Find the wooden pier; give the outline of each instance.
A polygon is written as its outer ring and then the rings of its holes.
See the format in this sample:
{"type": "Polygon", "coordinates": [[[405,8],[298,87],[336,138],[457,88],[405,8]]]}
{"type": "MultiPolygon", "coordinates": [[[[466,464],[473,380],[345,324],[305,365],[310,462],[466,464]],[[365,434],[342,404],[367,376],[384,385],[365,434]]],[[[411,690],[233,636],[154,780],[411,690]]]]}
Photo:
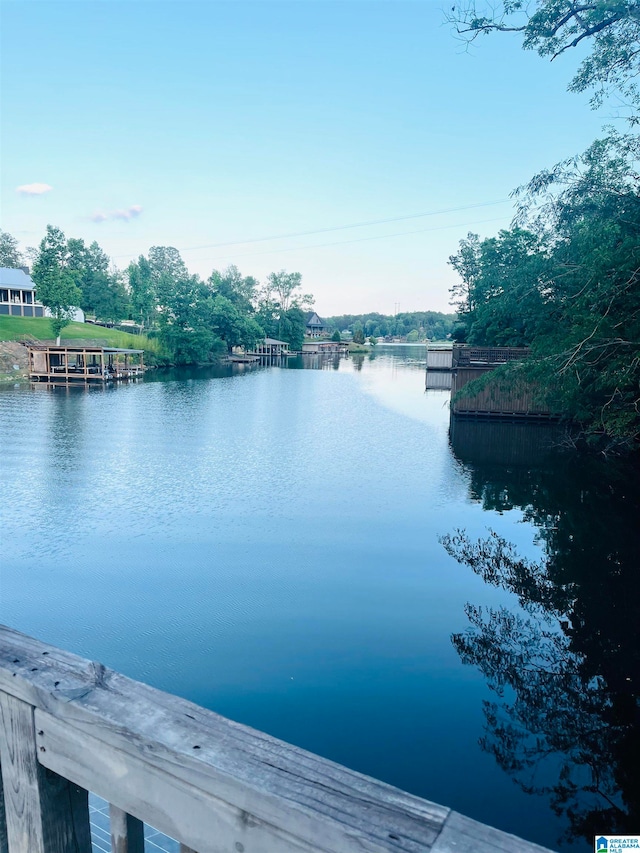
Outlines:
{"type": "Polygon", "coordinates": [[[302,355],[348,355],[349,351],[349,343],[337,342],[329,340],[316,340],[303,343],[301,351],[302,355]]]}
{"type": "Polygon", "coordinates": [[[452,371],[452,364],[453,350],[451,345],[441,345],[427,344],[426,363],[427,372],[433,371],[440,372],[452,371]]]}
{"type": "Polygon", "coordinates": [[[553,419],[555,416],[541,400],[537,389],[534,384],[521,379],[515,380],[511,378],[486,382],[483,388],[466,393],[462,392],[466,385],[498,367],[509,363],[520,362],[529,357],[529,348],[501,347],[474,347],[454,345],[452,355],[451,411],[454,416],[493,418],[505,418],[537,420],[553,419]]]}
{"type": "Polygon", "coordinates": [[[134,681],[104,667],[0,625],[0,757],[4,795],[0,800],[0,852],[5,853],[91,853],[88,790],[110,802],[112,853],[143,853],[143,821],[180,842],[182,853],[427,853],[545,853],[543,848],[487,826],[222,717],[189,702],[134,681]]]}
{"type": "Polygon", "coordinates": [[[90,383],[132,379],[144,373],[144,351],[140,349],[128,349],[111,347],[31,344],[28,347],[29,357],[29,376],[33,381],[52,383],[90,383]]]}

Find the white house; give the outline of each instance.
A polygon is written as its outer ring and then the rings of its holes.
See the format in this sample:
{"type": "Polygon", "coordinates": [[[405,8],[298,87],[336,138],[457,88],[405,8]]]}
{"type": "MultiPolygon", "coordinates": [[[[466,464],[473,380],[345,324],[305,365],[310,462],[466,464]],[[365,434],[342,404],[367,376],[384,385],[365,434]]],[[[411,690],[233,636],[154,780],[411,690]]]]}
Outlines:
{"type": "Polygon", "coordinates": [[[45,317],[45,310],[41,303],[37,302],[35,284],[28,273],[28,268],[8,268],[0,267],[0,315],[28,317],[45,317]]]}
{"type": "MultiPolygon", "coordinates": [[[[0,315],[27,317],[52,317],[51,311],[38,302],[36,296],[36,286],[29,274],[28,267],[14,268],[8,268],[0,267],[0,315]]],[[[73,312],[71,319],[77,322],[85,322],[85,315],[81,308],[72,308],[73,312]]]]}

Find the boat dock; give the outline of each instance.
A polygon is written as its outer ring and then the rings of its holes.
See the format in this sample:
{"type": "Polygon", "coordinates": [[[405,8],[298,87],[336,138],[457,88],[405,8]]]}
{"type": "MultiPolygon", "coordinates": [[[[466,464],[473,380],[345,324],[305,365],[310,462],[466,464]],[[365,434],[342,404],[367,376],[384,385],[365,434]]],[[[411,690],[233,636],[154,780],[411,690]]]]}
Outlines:
{"type": "Polygon", "coordinates": [[[534,384],[521,378],[487,382],[480,388],[465,393],[464,389],[468,384],[503,365],[522,361],[529,357],[529,349],[512,347],[476,347],[454,344],[452,348],[438,347],[427,351],[426,390],[451,389],[451,415],[463,417],[533,419],[541,420],[552,419],[556,417],[540,399],[538,391],[534,384]]]}
{"type": "Polygon", "coordinates": [[[485,347],[453,346],[452,363],[451,408],[453,415],[490,418],[506,418],[536,420],[544,420],[554,417],[546,405],[540,401],[536,386],[528,380],[510,378],[499,381],[489,381],[479,390],[469,393],[464,393],[463,389],[469,383],[505,364],[523,361],[529,357],[530,352],[528,348],[505,347],[485,347]]]}
{"type": "Polygon", "coordinates": [[[287,357],[294,354],[289,351],[289,345],[287,342],[267,337],[262,341],[257,342],[252,350],[245,353],[249,356],[257,356],[261,358],[267,357],[272,358],[274,357],[279,358],[287,357]]]}
{"type": "Polygon", "coordinates": [[[427,371],[434,371],[439,372],[452,370],[453,349],[451,345],[429,344],[428,342],[427,346],[426,363],[427,371]]]}
{"type": "Polygon", "coordinates": [[[90,383],[132,379],[141,375],[144,371],[144,351],[140,349],[130,349],[110,347],[36,344],[28,345],[29,376],[32,381],[64,384],[76,382],[90,383]]]}
{"type": "MultiPolygon", "coordinates": [[[[545,853],[545,849],[269,736],[185,700],[130,679],[103,666],[0,625],[0,757],[3,786],[0,806],[0,850],[10,853],[92,853],[88,795],[89,791],[110,803],[111,853],[143,853],[145,822],[178,842],[181,853],[497,853],[545,853]]],[[[460,785],[473,785],[473,779],[460,779],[460,785]]]]}
{"type": "Polygon", "coordinates": [[[339,342],[328,340],[317,340],[303,343],[301,353],[303,355],[349,355],[349,344],[345,342],[339,342]]]}

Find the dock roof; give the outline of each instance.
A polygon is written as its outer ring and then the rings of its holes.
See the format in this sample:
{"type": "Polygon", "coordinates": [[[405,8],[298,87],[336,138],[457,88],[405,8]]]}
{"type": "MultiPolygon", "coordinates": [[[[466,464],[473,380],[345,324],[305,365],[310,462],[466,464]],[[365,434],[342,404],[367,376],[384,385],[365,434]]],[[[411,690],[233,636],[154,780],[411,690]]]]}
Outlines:
{"type": "Polygon", "coordinates": [[[80,344],[72,345],[52,345],[45,343],[30,343],[28,348],[36,350],[47,350],[53,352],[98,352],[114,354],[143,354],[144,350],[140,349],[109,347],[104,347],[93,345],[84,345],[80,344]]]}

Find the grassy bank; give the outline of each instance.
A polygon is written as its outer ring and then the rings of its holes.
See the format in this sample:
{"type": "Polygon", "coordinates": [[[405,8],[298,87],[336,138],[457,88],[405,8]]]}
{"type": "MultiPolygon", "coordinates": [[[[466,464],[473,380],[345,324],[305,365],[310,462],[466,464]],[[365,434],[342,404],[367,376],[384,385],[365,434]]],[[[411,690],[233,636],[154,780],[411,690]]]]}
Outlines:
{"type": "MultiPolygon", "coordinates": [[[[101,326],[72,322],[62,330],[61,344],[68,343],[72,344],[81,342],[89,345],[142,349],[157,356],[161,351],[158,342],[143,335],[134,335],[114,329],[109,329],[101,326]]],[[[50,320],[45,318],[31,318],[0,316],[0,341],[6,341],[27,340],[32,339],[43,341],[54,342],[50,320]]]]}

